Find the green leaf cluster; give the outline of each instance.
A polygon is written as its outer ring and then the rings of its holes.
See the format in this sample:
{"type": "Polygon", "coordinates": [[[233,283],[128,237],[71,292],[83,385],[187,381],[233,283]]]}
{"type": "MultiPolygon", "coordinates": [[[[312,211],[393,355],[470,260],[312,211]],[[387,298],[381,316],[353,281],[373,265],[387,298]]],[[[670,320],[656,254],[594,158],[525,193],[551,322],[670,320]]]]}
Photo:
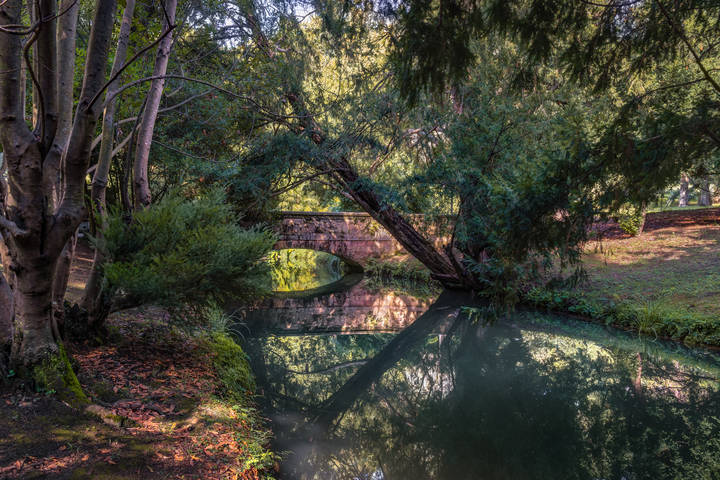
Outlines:
{"type": "Polygon", "coordinates": [[[273,234],[261,228],[243,228],[238,224],[239,218],[225,201],[224,193],[217,188],[198,198],[188,199],[174,193],[147,209],[135,213],[131,222],[118,212],[111,214],[101,239],[95,241],[110,259],[103,269],[110,292],[129,297],[138,303],[152,303],[170,307],[205,304],[210,299],[219,301],[247,298],[266,292],[269,286],[269,277],[266,264],[262,260],[275,241],[273,234]]]}

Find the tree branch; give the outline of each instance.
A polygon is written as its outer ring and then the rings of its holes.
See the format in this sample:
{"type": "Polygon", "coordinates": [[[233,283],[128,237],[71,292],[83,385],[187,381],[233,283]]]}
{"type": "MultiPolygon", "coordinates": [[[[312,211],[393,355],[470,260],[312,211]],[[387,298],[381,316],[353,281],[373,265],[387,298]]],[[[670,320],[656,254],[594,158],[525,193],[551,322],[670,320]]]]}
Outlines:
{"type": "Polygon", "coordinates": [[[710,72],[704,66],[700,57],[690,42],[681,25],[677,24],[671,16],[663,4],[662,1],[658,0],[657,3],[663,15],[671,26],[676,32],[687,47],[694,59],[696,63],[702,72],[705,78],[718,93],[720,93],[720,86],[710,74],[710,72]]]}
{"type": "MultiPolygon", "coordinates": [[[[171,25],[164,33],[153,42],[138,52],[117,71],[99,90],[89,103],[88,108],[92,107],[102,94],[125,69],[146,52],[151,49],[159,43],[176,28],[176,25],[171,25]]],[[[110,100],[114,99],[118,92],[115,92],[115,95],[111,95],[109,99],[107,97],[105,103],[107,104],[110,100]]]]}
{"type": "Polygon", "coordinates": [[[0,213],[0,226],[9,232],[15,237],[23,237],[28,235],[30,233],[26,230],[22,229],[14,222],[8,219],[0,213]]]}

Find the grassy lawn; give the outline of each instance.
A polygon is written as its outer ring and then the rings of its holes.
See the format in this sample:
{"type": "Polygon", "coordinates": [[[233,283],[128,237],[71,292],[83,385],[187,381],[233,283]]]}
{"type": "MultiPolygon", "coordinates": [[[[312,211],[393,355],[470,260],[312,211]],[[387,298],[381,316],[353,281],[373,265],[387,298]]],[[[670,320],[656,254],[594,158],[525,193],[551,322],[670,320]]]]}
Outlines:
{"type": "Polygon", "coordinates": [[[671,227],[645,233],[633,238],[604,241],[600,244],[593,244],[588,246],[584,262],[588,275],[588,282],[579,288],[591,299],[602,301],[629,301],[636,304],[649,303],[664,309],[676,310],[720,319],[720,226],[708,226],[671,227]]]}
{"type": "Polygon", "coordinates": [[[576,314],[594,321],[658,337],[670,338],[693,345],[700,344],[720,347],[720,208],[663,212],[648,215],[645,232],[637,237],[620,236],[587,245],[583,260],[588,280],[574,289],[553,290],[537,287],[525,293],[523,302],[535,307],[576,314]]]}

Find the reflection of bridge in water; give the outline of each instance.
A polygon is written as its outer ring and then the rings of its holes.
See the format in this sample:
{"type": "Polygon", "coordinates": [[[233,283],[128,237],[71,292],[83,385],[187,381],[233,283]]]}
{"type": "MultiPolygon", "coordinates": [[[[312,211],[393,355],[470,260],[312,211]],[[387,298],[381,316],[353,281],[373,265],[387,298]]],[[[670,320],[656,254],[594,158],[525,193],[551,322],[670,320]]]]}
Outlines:
{"type": "MultiPolygon", "coordinates": [[[[325,252],[337,256],[352,265],[364,265],[368,259],[388,257],[401,254],[407,254],[406,250],[378,223],[368,214],[363,212],[279,212],[275,230],[280,238],[274,248],[278,250],[290,248],[307,249],[325,252]]],[[[425,234],[439,247],[444,238],[437,235],[447,220],[444,216],[439,220],[428,223],[423,215],[412,215],[408,217],[415,227],[425,234]]]]}
{"type": "Polygon", "coordinates": [[[303,292],[303,296],[284,295],[271,298],[263,302],[248,312],[244,320],[253,333],[264,332],[284,334],[387,332],[397,332],[409,326],[433,304],[435,298],[418,298],[410,295],[386,291],[371,290],[364,282],[357,283],[347,290],[347,283],[361,279],[361,275],[338,282],[338,288],[334,289],[332,284],[312,292],[303,292]]]}

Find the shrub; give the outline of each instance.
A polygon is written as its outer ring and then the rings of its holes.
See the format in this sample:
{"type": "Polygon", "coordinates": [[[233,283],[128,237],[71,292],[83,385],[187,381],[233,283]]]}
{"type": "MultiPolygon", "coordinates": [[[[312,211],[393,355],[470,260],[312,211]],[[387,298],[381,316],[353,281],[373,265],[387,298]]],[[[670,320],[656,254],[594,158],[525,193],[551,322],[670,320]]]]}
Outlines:
{"type": "Polygon", "coordinates": [[[173,194],[147,209],[136,213],[130,223],[118,212],[111,213],[101,239],[96,240],[96,246],[103,250],[108,260],[104,267],[105,290],[110,297],[121,296],[136,304],[151,303],[167,307],[196,306],[205,305],[208,300],[222,301],[249,298],[269,291],[269,275],[263,257],[271,248],[275,240],[270,232],[257,228],[244,229],[238,225],[239,218],[225,201],[224,193],[216,188],[198,199],[186,199],[177,194],[173,194]]]}
{"type": "Polygon", "coordinates": [[[627,204],[620,207],[617,212],[617,220],[620,227],[624,232],[634,236],[641,232],[640,231],[644,221],[644,213],[642,208],[634,205],[627,204]]]}

